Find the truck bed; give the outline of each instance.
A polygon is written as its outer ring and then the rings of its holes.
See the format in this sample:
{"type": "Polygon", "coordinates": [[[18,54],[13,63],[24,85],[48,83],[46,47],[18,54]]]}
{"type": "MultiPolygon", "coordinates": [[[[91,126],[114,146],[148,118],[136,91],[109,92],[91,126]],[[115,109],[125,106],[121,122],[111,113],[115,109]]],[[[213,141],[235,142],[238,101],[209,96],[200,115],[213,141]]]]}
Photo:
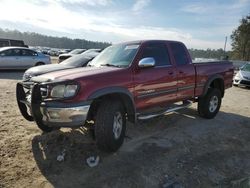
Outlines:
{"type": "Polygon", "coordinates": [[[203,94],[205,85],[210,78],[216,76],[221,77],[224,82],[225,88],[223,89],[226,89],[232,86],[233,69],[233,65],[231,62],[227,61],[212,61],[210,62],[199,62],[193,63],[194,67],[195,67],[196,77],[196,85],[195,96],[199,96],[203,94]]]}

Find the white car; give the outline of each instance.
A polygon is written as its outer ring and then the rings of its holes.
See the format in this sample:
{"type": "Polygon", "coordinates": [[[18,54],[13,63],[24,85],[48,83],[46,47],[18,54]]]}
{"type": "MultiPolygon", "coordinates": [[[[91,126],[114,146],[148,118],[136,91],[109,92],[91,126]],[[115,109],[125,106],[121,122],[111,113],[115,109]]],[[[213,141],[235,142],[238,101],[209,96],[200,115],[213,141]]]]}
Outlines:
{"type": "Polygon", "coordinates": [[[26,69],[31,67],[40,65],[51,64],[51,62],[50,57],[39,52],[37,52],[28,48],[22,47],[3,47],[1,48],[0,49],[0,69],[26,69]]]}
{"type": "Polygon", "coordinates": [[[240,86],[245,86],[250,87],[250,63],[248,63],[246,64],[240,68],[238,72],[235,76],[233,80],[233,85],[240,86]]]}

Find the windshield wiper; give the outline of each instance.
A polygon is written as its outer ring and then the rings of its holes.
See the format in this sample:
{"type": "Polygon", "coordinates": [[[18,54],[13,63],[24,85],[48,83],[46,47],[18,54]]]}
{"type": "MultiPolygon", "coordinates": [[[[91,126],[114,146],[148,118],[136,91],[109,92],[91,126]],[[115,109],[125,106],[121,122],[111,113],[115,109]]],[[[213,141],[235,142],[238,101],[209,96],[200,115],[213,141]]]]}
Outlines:
{"type": "Polygon", "coordinates": [[[116,65],[108,63],[104,64],[101,64],[101,66],[115,67],[120,67],[118,68],[122,67],[120,65],[116,65]]]}

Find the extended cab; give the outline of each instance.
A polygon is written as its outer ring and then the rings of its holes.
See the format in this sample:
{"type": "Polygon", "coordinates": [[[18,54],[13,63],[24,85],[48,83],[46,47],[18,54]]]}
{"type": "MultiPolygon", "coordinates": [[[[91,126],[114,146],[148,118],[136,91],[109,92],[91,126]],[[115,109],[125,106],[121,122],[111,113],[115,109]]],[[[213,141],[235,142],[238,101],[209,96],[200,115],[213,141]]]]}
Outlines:
{"type": "Polygon", "coordinates": [[[138,119],[149,119],[173,111],[190,106],[192,102],[198,102],[198,111],[200,116],[207,118],[213,118],[219,110],[222,98],[226,89],[232,86],[233,71],[233,67],[231,63],[227,61],[193,63],[187,50],[184,44],[176,41],[148,40],[144,41],[137,41],[118,44],[108,47],[85,68],[79,68],[54,72],[31,78],[30,82],[18,83],[16,89],[17,103],[22,114],[28,121],[35,121],[40,129],[47,132],[64,127],[79,127],[84,125],[93,126],[97,145],[102,149],[108,151],[116,151],[122,144],[124,139],[126,127],[126,121],[134,122],[138,119]]]}

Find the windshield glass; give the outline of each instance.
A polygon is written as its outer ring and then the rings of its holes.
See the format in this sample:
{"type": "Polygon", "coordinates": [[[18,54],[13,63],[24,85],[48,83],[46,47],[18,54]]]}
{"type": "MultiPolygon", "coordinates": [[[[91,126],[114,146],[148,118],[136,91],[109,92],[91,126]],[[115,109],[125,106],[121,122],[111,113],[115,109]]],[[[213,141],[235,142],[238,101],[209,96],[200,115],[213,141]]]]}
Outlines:
{"type": "Polygon", "coordinates": [[[72,57],[71,57],[67,59],[60,63],[61,64],[69,66],[78,67],[84,66],[83,65],[88,63],[93,57],[89,57],[85,55],[77,55],[72,57]]]}
{"type": "Polygon", "coordinates": [[[244,65],[241,69],[242,71],[246,71],[250,72],[250,64],[248,64],[244,65]]]}
{"type": "Polygon", "coordinates": [[[76,49],[74,50],[73,50],[69,53],[72,54],[79,54],[85,51],[84,49],[76,49]]]}
{"type": "Polygon", "coordinates": [[[115,45],[108,47],[102,52],[94,59],[92,61],[89,65],[92,66],[100,67],[101,66],[107,66],[124,67],[128,67],[132,61],[135,56],[137,51],[139,48],[139,44],[119,44],[115,45]]]}

